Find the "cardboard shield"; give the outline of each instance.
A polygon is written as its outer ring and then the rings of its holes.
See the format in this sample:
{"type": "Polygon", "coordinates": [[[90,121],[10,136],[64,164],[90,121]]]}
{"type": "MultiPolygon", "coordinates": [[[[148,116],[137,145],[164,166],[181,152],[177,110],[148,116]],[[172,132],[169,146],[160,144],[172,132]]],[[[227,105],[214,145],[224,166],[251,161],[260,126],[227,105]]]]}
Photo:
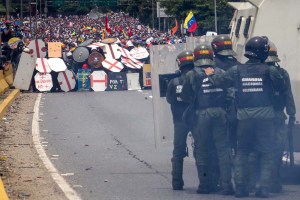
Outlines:
{"type": "Polygon", "coordinates": [[[139,81],[139,73],[128,73],[126,74],[127,78],[127,82],[128,90],[140,90],[141,88],[139,81]]]}
{"type": "Polygon", "coordinates": [[[88,58],[88,64],[93,67],[98,68],[100,68],[102,66],[102,62],[105,58],[98,52],[95,51],[91,53],[88,58]]]}
{"type": "Polygon", "coordinates": [[[62,43],[60,42],[48,42],[48,55],[49,59],[51,57],[61,57],[62,53],[62,43]]]}
{"type": "Polygon", "coordinates": [[[152,86],[151,79],[151,65],[149,64],[144,64],[143,69],[143,85],[146,87],[150,87],[152,86]]]}
{"type": "Polygon", "coordinates": [[[29,44],[28,46],[29,50],[29,54],[32,54],[34,57],[36,61],[36,58],[44,58],[46,55],[46,51],[45,42],[44,42],[40,39],[36,39],[38,40],[32,40],[29,44]]]}
{"type": "Polygon", "coordinates": [[[131,54],[133,58],[138,59],[143,59],[148,57],[149,55],[149,53],[146,48],[142,47],[137,47],[139,48],[135,48],[130,51],[130,55],[131,54]]]}
{"type": "Polygon", "coordinates": [[[13,84],[14,87],[23,90],[29,90],[30,85],[33,74],[33,72],[35,68],[35,63],[36,59],[33,54],[29,54],[25,52],[24,51],[21,55],[21,57],[18,65],[18,69],[16,72],[16,73],[13,84]]]}
{"type": "Polygon", "coordinates": [[[87,57],[88,59],[89,53],[89,52],[87,48],[85,47],[78,47],[74,50],[73,54],[73,58],[76,62],[81,63],[85,61],[86,61],[87,57]]]}
{"type": "Polygon", "coordinates": [[[93,90],[94,91],[105,91],[107,87],[108,80],[107,75],[104,71],[94,71],[90,76],[91,87],[93,90]]]}
{"type": "Polygon", "coordinates": [[[137,64],[128,58],[122,58],[121,61],[124,65],[130,68],[135,69],[140,69],[141,67],[141,66],[137,64]]]}
{"type": "Polygon", "coordinates": [[[67,68],[67,67],[64,61],[60,58],[49,58],[48,61],[48,63],[51,69],[56,72],[61,72],[66,70],[67,68]]]}
{"type": "Polygon", "coordinates": [[[13,78],[14,80],[13,73],[13,68],[11,63],[6,66],[8,67],[5,67],[3,74],[4,72],[4,78],[8,85],[11,86],[13,83],[13,78]]]}
{"type": "Polygon", "coordinates": [[[107,69],[113,72],[120,72],[124,67],[122,63],[112,58],[107,58],[102,62],[102,66],[107,69]]]}
{"type": "Polygon", "coordinates": [[[107,91],[112,91],[127,90],[127,80],[126,73],[124,72],[115,72],[111,73],[108,73],[108,86],[106,90],[107,91]]]}
{"type": "Polygon", "coordinates": [[[100,42],[97,42],[95,43],[90,44],[86,47],[93,48],[102,48],[106,45],[105,44],[100,42]]]}
{"type": "Polygon", "coordinates": [[[103,51],[106,58],[108,58],[119,59],[121,56],[121,51],[119,46],[117,45],[119,44],[107,44],[103,47],[103,51]]]}
{"type": "Polygon", "coordinates": [[[78,91],[90,91],[90,78],[89,78],[91,71],[90,69],[78,69],[78,74],[77,72],[78,80],[78,91]]]}
{"type": "Polygon", "coordinates": [[[59,72],[57,79],[61,89],[62,90],[66,92],[68,92],[74,89],[76,84],[76,81],[75,76],[73,72],[69,70],[66,70],[62,72],[59,72]]]}
{"type": "Polygon", "coordinates": [[[51,72],[51,68],[49,67],[48,60],[47,58],[37,58],[36,63],[36,70],[41,73],[49,73],[51,72]]]}
{"type": "Polygon", "coordinates": [[[50,91],[53,86],[51,74],[47,73],[39,73],[39,72],[34,76],[35,84],[36,88],[41,92],[43,92],[50,91]]]}
{"type": "Polygon", "coordinates": [[[78,47],[85,47],[93,42],[93,39],[89,39],[79,44],[78,47]]]}
{"type": "Polygon", "coordinates": [[[121,54],[123,57],[128,58],[132,57],[133,56],[129,54],[131,53],[126,49],[124,48],[120,48],[121,54]]]}

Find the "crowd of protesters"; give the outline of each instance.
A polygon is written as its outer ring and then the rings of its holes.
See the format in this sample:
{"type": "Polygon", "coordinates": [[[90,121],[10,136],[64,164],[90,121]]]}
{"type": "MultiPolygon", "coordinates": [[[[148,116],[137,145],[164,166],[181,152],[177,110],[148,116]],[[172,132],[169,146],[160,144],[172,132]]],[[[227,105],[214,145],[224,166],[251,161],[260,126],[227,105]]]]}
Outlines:
{"type": "Polygon", "coordinates": [[[166,44],[184,42],[184,37],[174,36],[167,32],[161,32],[144,25],[136,18],[130,17],[129,15],[122,12],[117,13],[99,14],[91,16],[87,15],[81,15],[65,16],[59,15],[55,17],[51,16],[47,17],[26,17],[22,20],[18,17],[11,17],[7,20],[3,15],[0,20],[1,33],[6,27],[7,21],[12,25],[15,36],[23,37],[27,42],[34,38],[38,39],[42,39],[46,42],[62,42],[64,50],[67,51],[88,39],[92,39],[95,41],[100,41],[105,38],[109,37],[118,38],[120,41],[120,45],[124,46],[128,46],[132,45],[136,42],[143,46],[149,47],[154,44],[166,44]]]}

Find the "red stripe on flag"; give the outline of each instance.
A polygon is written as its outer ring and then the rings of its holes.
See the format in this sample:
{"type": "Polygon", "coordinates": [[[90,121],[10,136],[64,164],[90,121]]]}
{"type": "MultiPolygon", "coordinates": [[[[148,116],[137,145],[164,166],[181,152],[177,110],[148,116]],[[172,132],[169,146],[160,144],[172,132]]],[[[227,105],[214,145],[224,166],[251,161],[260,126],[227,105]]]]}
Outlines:
{"type": "Polygon", "coordinates": [[[39,47],[38,40],[35,40],[36,51],[37,53],[37,58],[40,58],[40,51],[39,47]]]}
{"type": "Polygon", "coordinates": [[[71,86],[65,71],[64,70],[63,74],[67,84],[69,90],[71,90],[71,86]]]}

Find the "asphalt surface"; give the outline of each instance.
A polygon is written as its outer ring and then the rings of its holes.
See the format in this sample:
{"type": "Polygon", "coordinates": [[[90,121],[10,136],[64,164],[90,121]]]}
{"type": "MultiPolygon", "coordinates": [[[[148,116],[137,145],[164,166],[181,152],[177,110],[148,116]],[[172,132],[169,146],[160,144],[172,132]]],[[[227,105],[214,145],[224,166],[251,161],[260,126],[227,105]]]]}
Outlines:
{"type": "MultiPolygon", "coordinates": [[[[186,199],[190,200],[199,199],[211,200],[216,199],[235,199],[231,196],[223,196],[218,194],[202,195],[196,194],[198,182],[194,159],[191,156],[185,159],[184,168],[185,191],[173,191],[171,187],[171,166],[172,144],[158,146],[155,141],[151,93],[150,89],[141,92],[135,91],[101,92],[48,93],[42,95],[40,107],[40,133],[48,156],[57,169],[75,191],[85,200],[179,200],[186,199]]],[[[296,180],[286,182],[293,185],[285,185],[283,193],[270,195],[272,198],[280,200],[287,199],[299,199],[300,193],[300,188],[297,181],[300,172],[297,168],[291,171],[285,176],[296,180]]],[[[252,196],[244,199],[257,199],[252,196]]]]}

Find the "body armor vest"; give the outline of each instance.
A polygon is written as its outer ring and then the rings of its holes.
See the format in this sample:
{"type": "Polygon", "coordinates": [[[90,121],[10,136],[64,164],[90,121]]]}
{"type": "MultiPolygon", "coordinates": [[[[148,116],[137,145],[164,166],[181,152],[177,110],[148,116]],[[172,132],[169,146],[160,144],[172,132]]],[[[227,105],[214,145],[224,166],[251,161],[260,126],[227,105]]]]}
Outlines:
{"type": "MultiPolygon", "coordinates": [[[[220,88],[218,88],[212,85],[209,81],[208,77],[207,77],[203,79],[200,79],[200,86],[197,97],[197,107],[198,109],[202,109],[214,107],[225,107],[225,101],[226,95],[224,90],[220,88]]],[[[215,68],[215,74],[220,74],[222,73],[221,69],[217,68],[215,68]]]]}
{"type": "Polygon", "coordinates": [[[268,106],[272,106],[272,92],[271,81],[269,75],[269,66],[265,64],[241,64],[237,66],[238,71],[237,90],[238,90],[237,95],[237,106],[240,108],[263,107],[268,106]]]}

